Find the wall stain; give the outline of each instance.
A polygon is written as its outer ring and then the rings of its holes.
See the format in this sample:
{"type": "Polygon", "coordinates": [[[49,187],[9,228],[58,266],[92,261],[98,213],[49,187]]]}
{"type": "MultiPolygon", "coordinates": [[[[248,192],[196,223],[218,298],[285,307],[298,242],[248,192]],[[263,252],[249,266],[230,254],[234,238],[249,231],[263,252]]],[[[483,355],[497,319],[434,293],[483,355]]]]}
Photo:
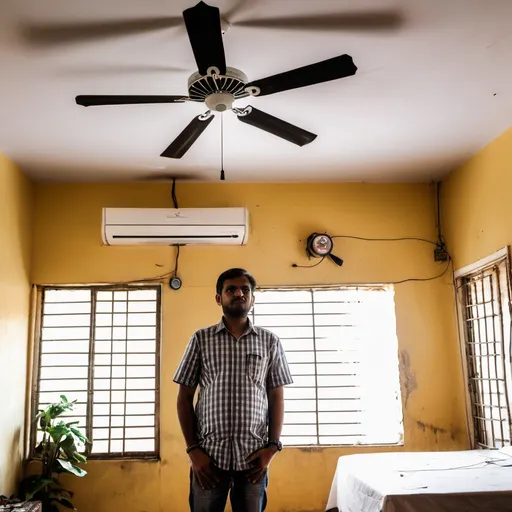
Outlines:
{"type": "Polygon", "coordinates": [[[425,433],[427,429],[428,430],[432,432],[436,435],[441,434],[446,434],[447,430],[443,428],[433,425],[419,421],[416,421],[417,426],[425,433]]]}
{"type": "Polygon", "coordinates": [[[411,395],[417,388],[417,381],[415,373],[411,369],[410,357],[407,351],[403,350],[400,353],[400,364],[402,372],[403,379],[403,385],[405,389],[405,408],[407,408],[408,401],[411,395]]]}
{"type": "MultiPolygon", "coordinates": [[[[298,450],[302,452],[307,453],[319,452],[324,450],[324,447],[313,447],[307,446],[305,447],[298,447],[298,450]]],[[[307,511],[306,511],[304,512],[309,512],[307,511]]]]}

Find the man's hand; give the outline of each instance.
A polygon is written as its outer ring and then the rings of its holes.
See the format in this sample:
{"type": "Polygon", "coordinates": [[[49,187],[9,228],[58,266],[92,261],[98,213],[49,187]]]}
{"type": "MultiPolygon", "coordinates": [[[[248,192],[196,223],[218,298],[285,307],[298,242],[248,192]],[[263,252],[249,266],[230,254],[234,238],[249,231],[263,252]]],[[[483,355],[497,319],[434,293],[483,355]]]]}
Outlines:
{"type": "Polygon", "coordinates": [[[200,449],[194,449],[189,453],[192,469],[202,489],[212,489],[218,484],[219,480],[218,476],[216,474],[210,457],[200,449]]]}
{"type": "Polygon", "coordinates": [[[269,466],[278,448],[272,447],[266,447],[258,450],[249,456],[245,461],[251,463],[253,467],[246,473],[248,478],[251,483],[258,483],[265,473],[269,466]]]}

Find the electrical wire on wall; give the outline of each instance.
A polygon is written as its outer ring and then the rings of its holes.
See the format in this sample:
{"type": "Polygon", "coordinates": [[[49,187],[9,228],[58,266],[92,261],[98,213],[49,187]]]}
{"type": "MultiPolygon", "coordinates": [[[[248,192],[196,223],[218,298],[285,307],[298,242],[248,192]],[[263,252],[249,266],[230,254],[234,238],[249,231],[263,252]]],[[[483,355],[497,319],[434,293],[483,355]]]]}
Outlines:
{"type": "Polygon", "coordinates": [[[334,245],[332,240],[340,238],[371,242],[399,242],[412,241],[424,243],[434,246],[434,262],[446,262],[446,265],[442,272],[430,277],[422,278],[408,278],[400,280],[387,282],[381,282],[375,284],[399,284],[413,281],[417,282],[434,280],[443,277],[448,271],[451,265],[453,268],[453,262],[451,257],[447,250],[442,234],[441,223],[440,190],[440,182],[436,183],[436,217],[437,241],[434,241],[419,237],[372,238],[349,235],[332,235],[316,233],[312,233],[308,238],[306,242],[306,253],[308,257],[321,258],[320,261],[311,265],[305,265],[291,264],[295,268],[314,268],[321,264],[326,257],[330,259],[340,267],[343,265],[343,260],[333,254],[334,245]]]}
{"type": "MultiPolygon", "coordinates": [[[[180,245],[178,244],[170,247],[175,247],[176,249],[174,264],[174,268],[170,271],[163,274],[159,275],[126,281],[120,281],[112,283],[106,283],[104,284],[125,285],[133,284],[134,285],[142,283],[154,283],[169,284],[172,289],[176,290],[181,288],[182,283],[178,276],[178,268],[180,253],[180,245]]],[[[176,178],[172,178],[171,196],[175,210],[178,209],[178,201],[176,193],[176,178]]],[[[157,266],[163,266],[162,264],[157,266]]]]}
{"type": "Polygon", "coordinates": [[[438,243],[444,245],[444,241],[442,235],[441,226],[441,222],[440,199],[440,184],[438,181],[436,184],[436,224],[438,236],[438,243]]]}
{"type": "MultiPolygon", "coordinates": [[[[176,290],[180,289],[182,285],[182,281],[178,276],[178,267],[180,252],[180,244],[175,245],[176,249],[176,253],[174,269],[169,274],[170,279],[169,284],[172,289],[176,290]]],[[[171,194],[175,209],[178,209],[178,202],[176,194],[176,180],[177,179],[173,178],[171,194]]]]}
{"type": "MultiPolygon", "coordinates": [[[[439,243],[427,239],[416,237],[381,238],[369,238],[346,235],[336,235],[331,238],[339,238],[352,239],[371,242],[387,242],[410,241],[417,241],[429,244],[439,248],[439,243]]],[[[380,284],[401,284],[407,282],[416,282],[429,281],[441,278],[447,273],[449,268],[453,261],[447,252],[448,258],[447,263],[443,271],[434,276],[425,278],[409,278],[397,281],[382,283],[380,284]]]]}
{"type": "Polygon", "coordinates": [[[175,209],[178,209],[178,203],[176,195],[176,178],[173,178],[172,182],[172,186],[171,195],[175,209]]]}
{"type": "Polygon", "coordinates": [[[311,268],[315,267],[319,265],[324,261],[325,257],[322,257],[320,261],[314,264],[310,265],[304,265],[292,264],[292,267],[297,268],[311,268]]]}
{"type": "MultiPolygon", "coordinates": [[[[441,248],[440,242],[435,242],[424,238],[416,237],[379,238],[372,238],[349,235],[334,235],[329,238],[334,239],[340,238],[371,242],[396,242],[413,241],[420,242],[432,245],[437,249],[434,250],[441,250],[445,252],[447,256],[446,265],[442,272],[430,277],[422,278],[409,278],[393,281],[374,283],[365,283],[367,284],[394,285],[409,282],[419,282],[436,280],[444,276],[448,271],[452,263],[452,259],[444,247],[444,243],[441,248]]],[[[312,268],[317,266],[325,260],[325,256],[320,259],[320,261],[314,264],[305,266],[295,264],[291,265],[295,268],[312,268]]]]}

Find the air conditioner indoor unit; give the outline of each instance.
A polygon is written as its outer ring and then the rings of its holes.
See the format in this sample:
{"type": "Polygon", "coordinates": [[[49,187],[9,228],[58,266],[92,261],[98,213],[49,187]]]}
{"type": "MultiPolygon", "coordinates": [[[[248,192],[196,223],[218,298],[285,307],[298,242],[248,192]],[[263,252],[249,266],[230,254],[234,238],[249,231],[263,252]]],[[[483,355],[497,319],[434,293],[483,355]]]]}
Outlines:
{"type": "Polygon", "coordinates": [[[193,244],[216,245],[243,245],[247,243],[248,235],[248,212],[246,208],[191,208],[177,209],[155,208],[103,208],[102,237],[105,245],[188,245],[193,244]]]}

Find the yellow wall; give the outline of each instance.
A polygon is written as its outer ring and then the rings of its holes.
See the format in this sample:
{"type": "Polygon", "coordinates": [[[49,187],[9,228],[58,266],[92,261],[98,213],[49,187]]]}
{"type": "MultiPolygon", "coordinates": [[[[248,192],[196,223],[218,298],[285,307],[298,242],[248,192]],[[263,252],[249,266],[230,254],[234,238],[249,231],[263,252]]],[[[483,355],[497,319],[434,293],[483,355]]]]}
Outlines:
{"type": "Polygon", "coordinates": [[[442,185],[442,204],[444,233],[457,269],[490,254],[512,242],[512,129],[510,129],[487,146],[463,166],[448,177],[442,185]]]}
{"type": "MultiPolygon", "coordinates": [[[[82,512],[124,510],[129,512],[169,510],[179,512],[187,510],[188,476],[187,460],[175,410],[176,390],[172,377],[190,335],[196,329],[218,320],[219,311],[214,300],[214,284],[219,273],[232,266],[242,266],[251,271],[262,285],[379,282],[436,275],[443,267],[433,262],[432,247],[419,242],[373,243],[336,240],[336,252],[346,260],[342,270],[327,261],[313,269],[292,268],[291,263],[308,264],[304,252],[304,238],[314,230],[370,237],[391,237],[414,236],[435,239],[434,192],[428,185],[307,184],[237,185],[220,183],[178,184],[177,193],[181,207],[248,206],[252,231],[246,247],[183,247],[181,252],[179,272],[185,286],[178,293],[164,287],[161,401],[161,462],[118,462],[93,461],[88,464],[89,475],[74,485],[77,492],[76,503],[82,512]]],[[[169,185],[153,183],[117,184],[37,184],[36,197],[35,257],[33,271],[34,282],[42,284],[104,282],[131,280],[160,274],[173,268],[175,249],[167,247],[101,247],[101,207],[172,207],[169,185]]],[[[395,449],[418,450],[460,449],[467,446],[458,350],[453,312],[452,290],[449,275],[440,280],[401,284],[396,287],[397,328],[400,351],[405,423],[405,447],[395,449]]],[[[298,449],[288,448],[276,458],[271,469],[268,512],[324,510],[337,459],[341,454],[378,450],[374,448],[344,449],[298,449]]]]}
{"type": "Polygon", "coordinates": [[[27,351],[30,286],[30,270],[32,231],[32,214],[33,192],[31,183],[7,158],[0,154],[0,494],[9,494],[15,491],[16,479],[19,475],[23,450],[26,385],[27,351]]]}

